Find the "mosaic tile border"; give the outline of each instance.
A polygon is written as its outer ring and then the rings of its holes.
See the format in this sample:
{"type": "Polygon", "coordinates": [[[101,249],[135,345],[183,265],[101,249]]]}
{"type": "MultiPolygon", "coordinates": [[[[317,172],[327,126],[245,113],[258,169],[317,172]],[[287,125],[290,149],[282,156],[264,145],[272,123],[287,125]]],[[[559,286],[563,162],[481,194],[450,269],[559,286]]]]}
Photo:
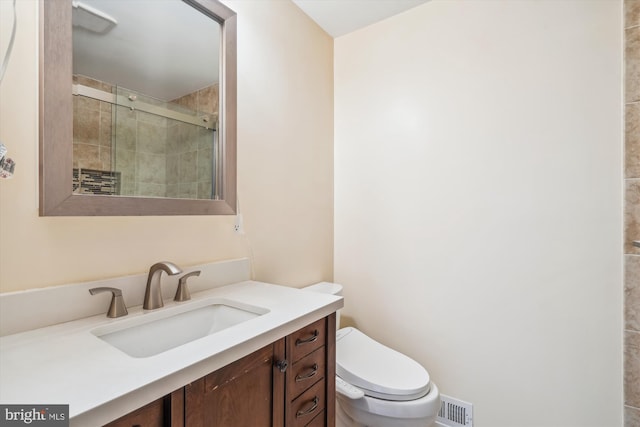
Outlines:
{"type": "Polygon", "coordinates": [[[121,173],[119,172],[104,171],[91,169],[85,169],[73,168],[73,192],[77,194],[113,195],[118,195],[120,192],[121,173]]]}

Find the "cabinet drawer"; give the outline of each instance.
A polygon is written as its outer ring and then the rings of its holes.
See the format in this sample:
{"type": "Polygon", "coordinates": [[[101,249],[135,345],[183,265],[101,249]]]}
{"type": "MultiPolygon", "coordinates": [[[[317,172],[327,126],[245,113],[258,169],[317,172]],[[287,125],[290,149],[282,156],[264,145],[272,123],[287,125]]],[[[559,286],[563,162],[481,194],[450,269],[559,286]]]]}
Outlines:
{"type": "Polygon", "coordinates": [[[326,338],[326,319],[323,318],[295,332],[287,337],[287,348],[288,356],[292,363],[307,355],[325,344],[326,338]]]}
{"type": "Polygon", "coordinates": [[[326,360],[325,353],[325,347],[323,346],[293,364],[290,371],[287,372],[287,394],[292,400],[315,383],[325,377],[326,360]]]}
{"type": "Polygon", "coordinates": [[[289,421],[287,425],[293,427],[301,427],[311,423],[316,416],[324,410],[325,406],[325,384],[324,380],[321,380],[297,398],[291,403],[288,417],[289,421]]]}
{"type": "Polygon", "coordinates": [[[305,426],[307,427],[324,427],[326,426],[325,421],[325,411],[323,411],[315,417],[310,423],[305,426]]]}

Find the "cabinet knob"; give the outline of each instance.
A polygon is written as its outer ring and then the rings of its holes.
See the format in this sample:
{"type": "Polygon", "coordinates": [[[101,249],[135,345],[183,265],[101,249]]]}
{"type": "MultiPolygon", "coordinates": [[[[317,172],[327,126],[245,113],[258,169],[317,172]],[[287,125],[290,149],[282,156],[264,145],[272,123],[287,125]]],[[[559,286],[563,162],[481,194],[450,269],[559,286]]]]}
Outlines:
{"type": "Polygon", "coordinates": [[[286,359],[284,360],[280,360],[275,363],[275,365],[283,374],[287,369],[288,365],[288,361],[286,359]]]}

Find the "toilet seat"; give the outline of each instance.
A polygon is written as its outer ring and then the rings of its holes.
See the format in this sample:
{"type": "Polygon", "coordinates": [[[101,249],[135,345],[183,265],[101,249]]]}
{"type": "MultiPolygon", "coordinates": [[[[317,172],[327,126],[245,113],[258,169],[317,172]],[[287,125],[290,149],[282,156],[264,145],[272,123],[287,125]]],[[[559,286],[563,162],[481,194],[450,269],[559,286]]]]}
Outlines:
{"type": "Polygon", "coordinates": [[[337,344],[336,349],[337,375],[349,383],[363,390],[365,395],[381,399],[393,401],[405,401],[414,400],[426,395],[430,389],[430,378],[428,372],[418,363],[407,356],[381,344],[354,328],[348,327],[339,330],[336,335],[337,344]]]}

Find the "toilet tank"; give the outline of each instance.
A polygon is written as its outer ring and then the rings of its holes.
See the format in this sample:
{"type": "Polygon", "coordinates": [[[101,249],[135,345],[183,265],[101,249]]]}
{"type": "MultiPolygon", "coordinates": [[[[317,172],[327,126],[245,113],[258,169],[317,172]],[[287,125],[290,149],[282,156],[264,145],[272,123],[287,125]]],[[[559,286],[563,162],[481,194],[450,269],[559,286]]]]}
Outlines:
{"type": "MultiPolygon", "coordinates": [[[[335,295],[342,296],[342,292],[343,286],[339,284],[330,282],[320,282],[303,288],[301,289],[315,292],[335,295]]],[[[337,310],[336,319],[336,329],[340,329],[340,314],[341,310],[337,310]]]]}

